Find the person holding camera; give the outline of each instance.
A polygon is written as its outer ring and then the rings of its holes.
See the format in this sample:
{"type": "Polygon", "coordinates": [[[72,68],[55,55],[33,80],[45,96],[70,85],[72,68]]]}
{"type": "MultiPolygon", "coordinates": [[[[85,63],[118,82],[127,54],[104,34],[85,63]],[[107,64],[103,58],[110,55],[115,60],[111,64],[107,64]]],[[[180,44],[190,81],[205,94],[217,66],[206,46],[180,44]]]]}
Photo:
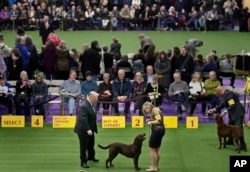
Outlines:
{"type": "Polygon", "coordinates": [[[189,92],[189,90],[188,86],[186,82],[181,80],[181,74],[177,72],[173,74],[174,80],[174,82],[170,84],[170,86],[168,92],[169,97],[170,97],[175,101],[178,103],[177,106],[177,111],[178,119],[181,120],[182,118],[182,112],[186,111],[184,104],[184,102],[188,96],[189,92]]]}
{"type": "Polygon", "coordinates": [[[32,90],[31,83],[28,78],[28,75],[26,71],[22,71],[20,74],[20,81],[19,79],[16,83],[16,94],[14,98],[14,100],[16,107],[16,114],[19,115],[25,115],[28,119],[30,115],[29,102],[30,104],[32,90]]]}
{"type": "Polygon", "coordinates": [[[200,72],[196,72],[193,74],[193,78],[192,80],[189,84],[189,88],[190,94],[189,99],[191,106],[189,113],[189,116],[193,116],[194,111],[196,107],[196,103],[201,101],[202,102],[203,100],[202,107],[202,117],[206,117],[205,113],[206,109],[206,103],[203,101],[206,101],[206,95],[204,83],[202,80],[202,77],[200,72]]]}

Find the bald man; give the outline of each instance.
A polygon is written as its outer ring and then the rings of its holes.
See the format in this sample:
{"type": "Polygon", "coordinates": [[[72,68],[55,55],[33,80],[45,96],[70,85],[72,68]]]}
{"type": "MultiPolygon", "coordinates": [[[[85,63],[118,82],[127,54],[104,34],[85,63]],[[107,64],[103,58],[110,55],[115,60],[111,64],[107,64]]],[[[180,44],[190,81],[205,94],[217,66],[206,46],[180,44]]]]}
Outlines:
{"type": "MultiPolygon", "coordinates": [[[[240,102],[239,98],[238,97],[234,92],[227,90],[223,87],[222,86],[218,86],[216,89],[217,94],[223,97],[223,101],[218,105],[214,108],[207,111],[210,113],[212,113],[224,108],[226,108],[227,111],[222,112],[221,116],[225,116],[226,113],[228,113],[229,117],[229,125],[235,125],[240,127],[242,131],[243,135],[240,139],[240,149],[243,150],[247,151],[246,142],[245,144],[243,127],[244,117],[245,112],[244,108],[240,102]]],[[[234,138],[229,138],[227,142],[227,144],[234,144],[233,139],[234,138]]]]}
{"type": "MultiPolygon", "coordinates": [[[[205,87],[207,98],[207,100],[211,102],[211,107],[208,109],[213,108],[214,108],[218,102],[217,101],[219,100],[218,95],[217,91],[216,93],[216,88],[219,86],[221,86],[221,83],[218,79],[217,81],[216,73],[215,71],[211,71],[210,73],[209,71],[209,78],[206,80],[204,85],[205,87]]],[[[208,113],[208,118],[213,119],[213,115],[210,113],[208,113]]],[[[220,113],[219,109],[217,112],[218,113],[220,113]]]]}
{"type": "Polygon", "coordinates": [[[97,126],[96,121],[97,111],[95,105],[98,99],[99,94],[94,91],[91,91],[83,102],[79,110],[74,130],[78,137],[80,145],[80,166],[84,168],[89,168],[89,165],[87,164],[88,160],[92,160],[94,162],[99,162],[99,161],[95,156],[95,152],[94,148],[95,140],[94,133],[97,133],[97,126]],[[87,151],[88,155],[86,153],[87,151]]]}

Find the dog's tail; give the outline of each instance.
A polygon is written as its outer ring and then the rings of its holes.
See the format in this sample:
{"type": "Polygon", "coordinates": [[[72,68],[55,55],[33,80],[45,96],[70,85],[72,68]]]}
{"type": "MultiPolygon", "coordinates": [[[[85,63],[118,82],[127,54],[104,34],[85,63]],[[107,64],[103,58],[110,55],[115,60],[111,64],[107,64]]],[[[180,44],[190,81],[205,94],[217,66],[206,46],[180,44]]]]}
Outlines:
{"type": "Polygon", "coordinates": [[[102,149],[107,149],[111,146],[110,145],[106,146],[101,146],[103,145],[98,144],[98,147],[102,149]]]}

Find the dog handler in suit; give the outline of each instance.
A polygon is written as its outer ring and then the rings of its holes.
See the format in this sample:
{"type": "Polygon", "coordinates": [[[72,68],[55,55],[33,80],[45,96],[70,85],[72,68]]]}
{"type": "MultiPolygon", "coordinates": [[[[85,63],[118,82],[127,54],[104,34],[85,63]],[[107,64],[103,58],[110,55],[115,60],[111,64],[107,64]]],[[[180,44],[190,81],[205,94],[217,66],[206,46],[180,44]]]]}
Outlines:
{"type": "MultiPolygon", "coordinates": [[[[247,151],[246,143],[245,142],[244,137],[243,125],[244,119],[244,115],[245,111],[244,108],[240,102],[237,95],[231,91],[227,90],[222,86],[218,86],[216,89],[218,95],[223,96],[223,101],[218,105],[216,107],[209,110],[208,109],[208,113],[212,113],[225,107],[228,110],[223,112],[222,112],[221,116],[225,116],[225,115],[228,111],[229,117],[229,125],[235,125],[240,127],[242,131],[243,135],[241,138],[240,136],[240,149],[243,150],[247,151]]],[[[233,144],[233,138],[229,138],[229,139],[227,142],[227,144],[233,144]]]]}
{"type": "Polygon", "coordinates": [[[145,113],[147,113],[149,118],[146,121],[149,126],[150,124],[151,130],[151,135],[149,141],[149,149],[151,160],[152,165],[147,169],[145,170],[148,172],[156,172],[158,169],[160,157],[160,148],[163,136],[164,136],[165,132],[165,128],[163,122],[163,116],[161,111],[159,107],[155,107],[152,103],[148,102],[145,102],[142,108],[145,113]]]}
{"type": "Polygon", "coordinates": [[[89,168],[89,166],[87,163],[88,160],[92,160],[92,161],[96,162],[100,161],[95,157],[95,152],[94,148],[95,140],[94,132],[97,133],[97,128],[96,119],[97,111],[95,107],[95,103],[97,102],[99,94],[94,91],[91,91],[83,102],[79,110],[74,131],[78,136],[79,141],[80,145],[80,153],[81,167],[85,168],[89,168]],[[87,157],[86,150],[88,154],[88,156],[87,157]]]}

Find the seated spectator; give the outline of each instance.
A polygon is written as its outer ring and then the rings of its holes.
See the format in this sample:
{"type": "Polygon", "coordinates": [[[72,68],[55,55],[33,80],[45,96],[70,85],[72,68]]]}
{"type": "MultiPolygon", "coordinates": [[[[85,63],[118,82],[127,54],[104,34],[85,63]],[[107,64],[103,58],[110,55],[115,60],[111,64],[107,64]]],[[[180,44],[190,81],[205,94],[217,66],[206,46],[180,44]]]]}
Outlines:
{"type": "MultiPolygon", "coordinates": [[[[230,87],[231,85],[234,89],[235,76],[236,77],[235,73],[233,71],[233,64],[231,60],[231,55],[227,53],[224,56],[225,59],[221,61],[220,72],[220,76],[225,77],[231,77],[230,87]]],[[[221,78],[221,84],[223,83],[221,78]]]]}
{"type": "Polygon", "coordinates": [[[130,26],[130,17],[131,19],[130,13],[130,9],[128,5],[123,5],[125,6],[121,9],[120,14],[121,20],[125,22],[124,23],[125,30],[128,30],[130,26]]]}
{"type": "Polygon", "coordinates": [[[73,30],[78,30],[79,29],[78,18],[78,13],[76,9],[75,5],[72,5],[70,10],[67,12],[67,16],[71,17],[70,18],[70,22],[68,23],[72,23],[71,27],[69,27],[73,30]]]}
{"type": "MultiPolygon", "coordinates": [[[[145,87],[146,89],[146,84],[143,79],[142,74],[139,72],[138,71],[135,75],[134,81],[132,83],[132,94],[131,98],[134,99],[136,98],[144,95],[145,87]]],[[[142,106],[144,102],[144,98],[142,97],[139,99],[137,99],[133,102],[135,102],[134,109],[134,114],[138,108],[139,111],[139,115],[143,117],[142,106]]]]}
{"type": "Polygon", "coordinates": [[[21,12],[17,9],[17,5],[15,4],[14,4],[11,9],[10,12],[10,19],[12,23],[13,31],[18,25],[18,20],[20,13],[21,12]]]}
{"type": "Polygon", "coordinates": [[[159,19],[159,23],[157,24],[161,25],[157,27],[160,27],[162,29],[166,27],[167,27],[167,18],[166,20],[167,12],[166,7],[163,5],[162,5],[159,10],[159,14],[158,12],[159,16],[158,15],[159,19]]]}
{"type": "Polygon", "coordinates": [[[92,11],[92,7],[90,5],[86,11],[85,10],[85,14],[86,24],[87,22],[89,26],[87,27],[90,29],[94,28],[93,27],[94,21],[94,17],[95,13],[93,9],[92,11]]]}
{"type": "Polygon", "coordinates": [[[123,55],[117,65],[117,70],[123,69],[124,71],[125,69],[125,78],[130,79],[133,77],[133,73],[131,65],[128,61],[128,57],[127,55],[123,55]]]}
{"type": "Polygon", "coordinates": [[[149,6],[146,6],[141,15],[141,17],[142,29],[146,29],[146,30],[150,29],[152,25],[152,21],[150,17],[151,15],[149,6]]]}
{"type": "Polygon", "coordinates": [[[31,83],[28,78],[28,75],[26,71],[22,71],[20,74],[20,78],[16,83],[16,93],[14,97],[14,101],[16,106],[16,114],[19,115],[25,115],[26,119],[29,119],[30,115],[30,110],[29,106],[31,97],[32,90],[31,83]]]}
{"type": "Polygon", "coordinates": [[[198,54],[197,56],[196,54],[196,57],[194,61],[195,63],[195,70],[193,71],[198,72],[202,72],[202,71],[204,64],[203,58],[202,54],[198,54]]]}
{"type": "Polygon", "coordinates": [[[5,7],[0,11],[0,23],[1,27],[0,25],[0,30],[3,29],[7,29],[10,23],[10,11],[9,11],[7,6],[3,6],[5,7]]]}
{"type": "Polygon", "coordinates": [[[97,92],[98,91],[98,87],[96,81],[93,81],[92,78],[92,73],[90,71],[86,71],[85,76],[86,80],[82,82],[81,87],[81,94],[85,96],[86,97],[89,93],[89,92],[93,91],[97,92]]]}
{"type": "Polygon", "coordinates": [[[200,6],[198,14],[198,18],[199,28],[200,30],[204,30],[205,28],[205,21],[206,23],[205,14],[206,16],[204,9],[204,7],[202,6],[200,6]]]}
{"type": "Polygon", "coordinates": [[[42,76],[38,74],[36,77],[35,81],[36,82],[32,84],[32,92],[33,102],[35,110],[35,114],[38,115],[43,115],[45,119],[45,112],[44,103],[46,100],[48,93],[48,86],[43,80],[42,76]]]}
{"type": "Polygon", "coordinates": [[[12,115],[12,101],[13,93],[11,89],[11,85],[7,82],[6,83],[5,76],[2,74],[0,74],[0,104],[4,105],[8,107],[8,114],[11,115],[12,115]]]}
{"type": "Polygon", "coordinates": [[[184,8],[180,10],[182,11],[179,13],[178,14],[178,19],[179,27],[181,30],[185,30],[187,21],[188,15],[185,10],[184,8]]]}
{"type": "Polygon", "coordinates": [[[99,30],[103,28],[102,23],[102,18],[101,14],[102,16],[100,8],[96,8],[95,11],[94,19],[95,25],[95,29],[99,30]]]}
{"type": "Polygon", "coordinates": [[[219,18],[218,13],[215,5],[209,12],[208,10],[207,17],[207,29],[210,30],[218,30],[219,28],[219,18]]]}
{"type": "Polygon", "coordinates": [[[210,54],[206,56],[206,64],[204,64],[202,71],[203,75],[203,79],[206,80],[208,77],[209,72],[213,71],[216,72],[216,76],[218,76],[217,73],[218,75],[218,70],[217,65],[214,60],[213,56],[210,54]]]}
{"type": "Polygon", "coordinates": [[[158,83],[158,78],[159,77],[155,76],[152,78],[152,82],[147,84],[145,92],[145,96],[146,95],[148,96],[146,100],[147,101],[151,102],[155,107],[159,107],[162,103],[162,95],[164,90],[162,86],[158,83]]]}
{"type": "Polygon", "coordinates": [[[15,48],[11,50],[11,58],[9,59],[8,70],[8,80],[18,80],[20,77],[16,74],[20,73],[23,69],[23,62],[20,54],[18,49],[16,48],[15,48]]]}
{"type": "MultiPolygon", "coordinates": [[[[112,93],[112,84],[110,82],[110,75],[107,73],[106,72],[103,76],[103,81],[104,82],[100,83],[99,87],[99,91],[98,92],[100,93],[99,97],[99,101],[109,101],[111,102],[113,98],[112,93]]],[[[102,104],[103,108],[103,115],[107,115],[109,112],[109,108],[110,104],[108,103],[104,103],[102,104]]]]}
{"type": "Polygon", "coordinates": [[[177,72],[178,73],[174,73],[173,78],[174,76],[174,82],[170,84],[170,86],[168,92],[169,97],[170,97],[175,101],[177,101],[177,110],[176,112],[178,116],[178,119],[181,120],[182,118],[182,114],[185,110],[186,111],[184,104],[184,102],[188,96],[189,92],[189,90],[188,86],[186,82],[181,80],[181,74],[177,72]]]}
{"type": "Polygon", "coordinates": [[[103,47],[103,53],[104,51],[103,56],[104,63],[105,73],[108,73],[110,78],[108,79],[112,79],[113,77],[112,66],[113,68],[113,56],[112,54],[108,52],[108,47],[106,46],[103,47]]]}
{"type": "Polygon", "coordinates": [[[68,102],[69,108],[69,115],[72,116],[77,99],[81,94],[81,88],[80,84],[76,79],[77,75],[75,71],[71,70],[69,75],[69,79],[64,81],[60,87],[60,92],[62,92],[66,95],[64,96],[65,102],[68,102]]]}
{"type": "MultiPolygon", "coordinates": [[[[189,112],[189,116],[193,116],[194,111],[196,107],[196,103],[202,101],[206,101],[206,94],[205,89],[204,82],[202,82],[202,78],[201,73],[197,72],[196,71],[193,75],[193,79],[192,80],[189,84],[190,97],[189,99],[191,102],[191,108],[189,112]]],[[[206,103],[202,103],[202,117],[206,118],[205,110],[206,112],[206,103]]]]}
{"type": "Polygon", "coordinates": [[[163,51],[161,51],[157,60],[156,61],[154,66],[156,75],[157,75],[159,82],[159,83],[164,89],[168,89],[170,84],[171,68],[171,61],[168,57],[167,59],[167,54],[163,51]]]}
{"type": "Polygon", "coordinates": [[[192,27],[195,29],[193,30],[198,30],[198,12],[196,11],[194,5],[191,9],[191,12],[189,14],[189,19],[187,23],[187,27],[189,31],[191,27],[192,27]]]}
{"type": "Polygon", "coordinates": [[[111,20],[112,30],[116,30],[118,26],[118,19],[120,18],[120,14],[118,10],[117,6],[113,6],[113,10],[111,12],[111,20]]]}
{"type": "Polygon", "coordinates": [[[59,79],[66,80],[70,69],[69,68],[69,50],[67,46],[65,41],[62,41],[58,47],[56,47],[57,66],[56,76],[58,80],[59,79]]]}
{"type": "MultiPolygon", "coordinates": [[[[207,109],[215,108],[218,102],[217,102],[219,99],[218,95],[216,91],[216,88],[221,85],[220,81],[216,79],[216,73],[215,71],[211,71],[210,73],[209,71],[209,77],[206,81],[205,79],[205,88],[206,92],[207,100],[211,102],[211,106],[207,109]]],[[[208,114],[208,118],[213,118],[213,114],[208,114]]],[[[219,113],[221,112],[216,112],[219,113]]]]}
{"type": "Polygon", "coordinates": [[[166,21],[167,27],[169,27],[171,31],[175,29],[178,24],[177,21],[177,15],[175,11],[175,8],[172,6],[171,6],[168,11],[166,15],[166,21]]]}
{"type": "Polygon", "coordinates": [[[153,66],[149,65],[146,67],[146,74],[144,76],[144,80],[148,85],[148,83],[152,83],[152,82],[154,75],[153,66]]]}
{"type": "MultiPolygon", "coordinates": [[[[113,101],[123,102],[125,103],[124,114],[125,117],[128,118],[130,105],[129,99],[131,94],[131,83],[130,81],[125,79],[125,71],[123,70],[119,70],[118,73],[118,78],[115,80],[114,81],[112,85],[113,101]]],[[[118,103],[113,103],[115,114],[119,116],[120,114],[119,115],[118,103]]]]}

